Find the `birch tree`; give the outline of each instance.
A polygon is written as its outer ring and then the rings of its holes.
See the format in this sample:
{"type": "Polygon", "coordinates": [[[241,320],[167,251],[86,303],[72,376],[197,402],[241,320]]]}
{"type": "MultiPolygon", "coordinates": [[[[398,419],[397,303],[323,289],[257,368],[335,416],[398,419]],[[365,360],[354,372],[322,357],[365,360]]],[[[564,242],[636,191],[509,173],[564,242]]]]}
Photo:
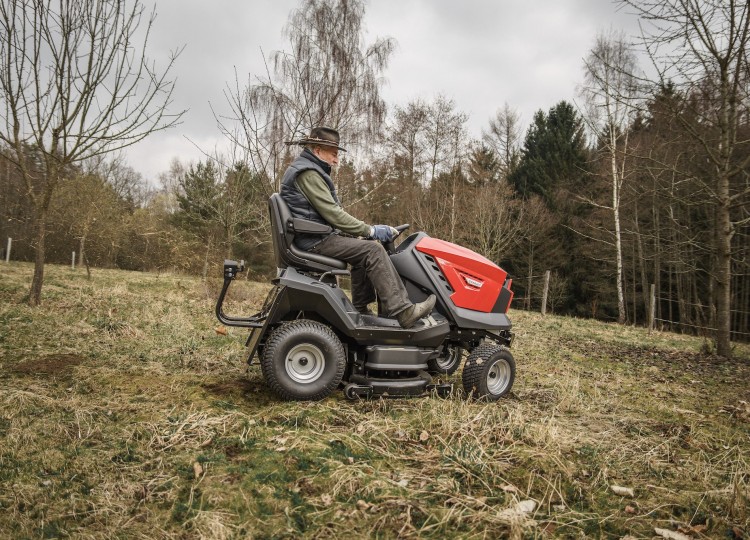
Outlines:
{"type": "Polygon", "coordinates": [[[601,34],[596,38],[595,44],[584,62],[585,84],[581,90],[587,105],[587,123],[608,159],[611,185],[611,204],[608,208],[612,213],[613,220],[616,273],[616,287],[618,303],[618,322],[623,325],[626,320],[625,297],[623,287],[623,261],[622,230],[620,213],[623,184],[626,177],[626,158],[628,150],[629,125],[635,110],[635,101],[637,97],[637,87],[634,73],[636,65],[635,56],[626,43],[623,33],[611,32],[607,35],[601,34]]]}
{"type": "Polygon", "coordinates": [[[272,189],[277,191],[280,174],[290,156],[284,142],[309,132],[310,127],[325,125],[338,129],[349,148],[365,140],[369,143],[381,133],[386,113],[386,105],[380,94],[384,73],[395,46],[393,39],[381,38],[368,45],[364,41],[364,0],[317,0],[305,2],[291,13],[285,32],[291,50],[272,53],[266,74],[252,74],[244,88],[238,80],[226,88],[225,95],[231,111],[228,116],[219,118],[220,128],[231,143],[243,149],[254,172],[262,175],[272,189]]]}

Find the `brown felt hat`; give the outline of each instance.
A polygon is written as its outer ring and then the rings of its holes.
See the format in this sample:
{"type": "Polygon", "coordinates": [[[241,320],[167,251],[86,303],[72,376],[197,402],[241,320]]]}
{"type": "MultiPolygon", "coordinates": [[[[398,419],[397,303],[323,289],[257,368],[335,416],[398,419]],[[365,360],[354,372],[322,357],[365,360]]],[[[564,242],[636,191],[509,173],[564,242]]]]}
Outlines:
{"type": "Polygon", "coordinates": [[[346,152],[346,149],[342,148],[339,144],[340,139],[338,131],[332,128],[324,127],[316,127],[311,130],[309,135],[298,140],[288,141],[285,144],[292,145],[313,146],[317,145],[337,148],[339,151],[346,152]]]}

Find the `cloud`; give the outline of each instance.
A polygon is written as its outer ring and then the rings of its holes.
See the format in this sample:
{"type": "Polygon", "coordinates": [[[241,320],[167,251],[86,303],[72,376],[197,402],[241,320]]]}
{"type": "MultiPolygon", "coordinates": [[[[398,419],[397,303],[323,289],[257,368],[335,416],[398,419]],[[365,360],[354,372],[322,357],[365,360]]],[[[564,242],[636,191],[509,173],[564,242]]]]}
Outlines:
{"type": "MultiPolygon", "coordinates": [[[[506,102],[521,113],[523,123],[528,124],[537,109],[547,110],[562,99],[573,100],[577,84],[582,80],[582,61],[598,32],[611,27],[634,31],[635,19],[607,0],[530,0],[526,2],[506,0],[372,0],[366,12],[367,43],[379,37],[392,37],[399,43],[386,75],[388,81],[383,91],[388,104],[404,104],[419,97],[429,101],[439,94],[455,100],[457,109],[469,114],[469,134],[478,137],[492,115],[506,102]]],[[[164,62],[170,50],[185,46],[176,66],[175,110],[189,109],[181,125],[167,133],[155,134],[128,151],[128,164],[151,179],[169,168],[169,162],[176,157],[185,162],[203,159],[202,152],[186,139],[210,146],[208,153],[222,142],[210,106],[220,113],[229,111],[222,91],[235,79],[235,69],[243,86],[248,77],[265,73],[264,56],[288,46],[282,34],[290,12],[300,4],[295,0],[213,1],[184,0],[156,3],[157,18],[148,52],[153,59],[164,62]]],[[[149,8],[155,0],[146,1],[149,8]]]]}

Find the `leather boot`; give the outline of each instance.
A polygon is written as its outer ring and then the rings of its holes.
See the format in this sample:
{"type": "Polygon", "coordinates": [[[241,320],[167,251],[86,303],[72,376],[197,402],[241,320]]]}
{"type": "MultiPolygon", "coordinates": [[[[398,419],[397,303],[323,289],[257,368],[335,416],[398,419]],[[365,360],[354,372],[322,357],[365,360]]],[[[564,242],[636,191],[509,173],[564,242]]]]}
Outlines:
{"type": "Polygon", "coordinates": [[[430,295],[425,301],[412,305],[397,315],[397,319],[402,328],[406,329],[411,327],[420,319],[430,314],[434,307],[436,300],[435,295],[430,295]]]}

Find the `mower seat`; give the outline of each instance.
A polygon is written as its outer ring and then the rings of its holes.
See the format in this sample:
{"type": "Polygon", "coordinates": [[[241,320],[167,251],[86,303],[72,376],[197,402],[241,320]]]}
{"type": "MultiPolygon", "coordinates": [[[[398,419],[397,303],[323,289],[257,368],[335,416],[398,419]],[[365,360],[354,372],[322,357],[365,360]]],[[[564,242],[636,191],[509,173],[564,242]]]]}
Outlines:
{"type": "Polygon", "coordinates": [[[318,272],[335,272],[340,275],[347,267],[345,262],[340,260],[302,250],[293,244],[293,240],[296,232],[326,235],[333,231],[332,227],[311,221],[298,218],[293,218],[287,205],[278,192],[270,196],[268,203],[271,222],[273,246],[277,267],[282,268],[292,267],[302,271],[318,272]]]}

